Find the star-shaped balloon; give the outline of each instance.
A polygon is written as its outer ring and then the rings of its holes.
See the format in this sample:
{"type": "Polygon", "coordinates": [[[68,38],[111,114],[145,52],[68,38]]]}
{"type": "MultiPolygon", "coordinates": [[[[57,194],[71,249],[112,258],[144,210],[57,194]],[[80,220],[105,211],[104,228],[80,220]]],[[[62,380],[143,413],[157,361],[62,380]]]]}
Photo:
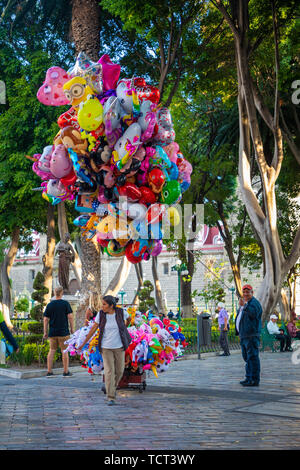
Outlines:
{"type": "Polygon", "coordinates": [[[71,67],[68,71],[68,75],[72,78],[76,76],[82,76],[84,75],[84,71],[92,64],[92,62],[86,54],[85,52],[81,51],[78,55],[76,59],[76,61],[73,67],[71,67]]]}
{"type": "Polygon", "coordinates": [[[72,78],[76,76],[80,76],[86,79],[87,83],[91,88],[95,94],[103,94],[102,69],[102,64],[94,62],[88,57],[86,53],[81,51],[78,55],[75,63],[73,67],[68,70],[68,75],[72,78]]]}

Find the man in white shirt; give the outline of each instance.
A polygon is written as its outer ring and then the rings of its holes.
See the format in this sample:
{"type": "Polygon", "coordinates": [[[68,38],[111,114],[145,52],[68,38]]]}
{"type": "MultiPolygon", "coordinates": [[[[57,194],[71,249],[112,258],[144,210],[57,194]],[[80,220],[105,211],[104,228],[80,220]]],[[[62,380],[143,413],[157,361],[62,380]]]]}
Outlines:
{"type": "Polygon", "coordinates": [[[274,335],[276,339],[280,340],[280,351],[282,352],[287,351],[291,351],[291,339],[289,335],[285,335],[283,329],[279,329],[279,328],[277,324],[278,317],[274,314],[273,313],[270,317],[270,320],[267,325],[267,329],[269,333],[269,334],[274,335]]]}

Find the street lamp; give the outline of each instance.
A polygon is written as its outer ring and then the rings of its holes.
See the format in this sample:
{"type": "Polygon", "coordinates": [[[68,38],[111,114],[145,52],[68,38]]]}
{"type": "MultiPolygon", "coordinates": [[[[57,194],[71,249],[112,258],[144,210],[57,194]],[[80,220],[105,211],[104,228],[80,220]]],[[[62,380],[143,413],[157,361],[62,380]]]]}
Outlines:
{"type": "Polygon", "coordinates": [[[126,293],[122,288],[119,292],[119,295],[121,295],[121,301],[123,307],[123,301],[124,297],[126,294],[126,293]]]}
{"type": "Polygon", "coordinates": [[[232,295],[232,314],[234,318],[234,297],[235,287],[231,286],[233,287],[228,288],[232,295]]]}
{"type": "Polygon", "coordinates": [[[187,267],[181,260],[177,260],[175,265],[171,267],[171,271],[177,271],[178,279],[178,323],[182,322],[181,321],[181,274],[188,274],[187,267]]]}

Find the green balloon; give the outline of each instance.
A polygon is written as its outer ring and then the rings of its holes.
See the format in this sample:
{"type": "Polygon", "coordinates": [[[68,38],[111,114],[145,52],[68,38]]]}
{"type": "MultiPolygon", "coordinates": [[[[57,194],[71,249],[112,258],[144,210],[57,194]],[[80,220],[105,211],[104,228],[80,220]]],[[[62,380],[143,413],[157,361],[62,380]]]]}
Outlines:
{"type": "Polygon", "coordinates": [[[161,194],[160,200],[164,203],[169,205],[174,203],[178,200],[181,195],[181,190],[180,183],[176,180],[170,180],[164,184],[161,194]]]}

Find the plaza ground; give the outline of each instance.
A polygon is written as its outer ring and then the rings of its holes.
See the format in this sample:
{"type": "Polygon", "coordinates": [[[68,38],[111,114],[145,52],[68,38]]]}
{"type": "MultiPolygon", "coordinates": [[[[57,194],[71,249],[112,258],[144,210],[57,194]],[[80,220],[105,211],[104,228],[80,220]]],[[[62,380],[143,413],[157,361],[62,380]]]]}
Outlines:
{"type": "Polygon", "coordinates": [[[262,370],[260,387],[244,388],[238,382],[244,378],[244,363],[239,350],[229,357],[207,356],[200,360],[195,358],[175,361],[166,373],[161,374],[157,380],[152,373],[147,379],[147,390],[141,394],[136,390],[123,389],[118,392],[118,405],[111,407],[106,406],[105,395],[100,391],[102,377],[90,377],[84,369],[75,368],[72,377],[64,379],[60,373],[52,378],[40,377],[17,379],[0,375],[0,450],[154,450],[269,449],[275,450],[300,449],[300,366],[292,362],[292,353],[277,353],[265,352],[260,354],[262,370]]]}

